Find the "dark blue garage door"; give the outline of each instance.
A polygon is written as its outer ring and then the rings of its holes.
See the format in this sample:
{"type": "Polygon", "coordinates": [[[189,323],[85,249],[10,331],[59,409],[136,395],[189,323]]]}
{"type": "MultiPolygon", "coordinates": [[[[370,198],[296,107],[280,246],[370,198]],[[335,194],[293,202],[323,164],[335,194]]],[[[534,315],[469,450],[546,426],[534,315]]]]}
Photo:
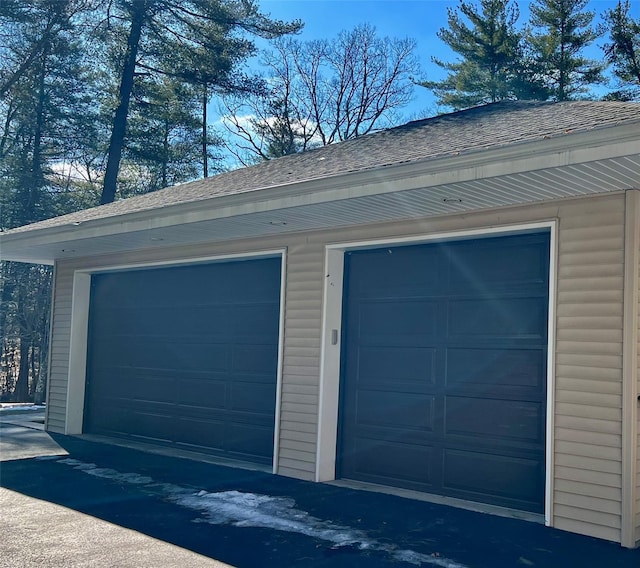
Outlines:
{"type": "Polygon", "coordinates": [[[536,512],[544,510],[546,376],[549,258],[549,233],[537,233],[350,252],[346,257],[339,458],[337,471],[341,477],[406,488],[536,512]]]}
{"type": "Polygon", "coordinates": [[[85,431],[108,436],[121,436],[218,454],[227,457],[268,464],[272,462],[275,412],[279,327],[281,260],[270,258],[93,275],[91,293],[85,431]]]}

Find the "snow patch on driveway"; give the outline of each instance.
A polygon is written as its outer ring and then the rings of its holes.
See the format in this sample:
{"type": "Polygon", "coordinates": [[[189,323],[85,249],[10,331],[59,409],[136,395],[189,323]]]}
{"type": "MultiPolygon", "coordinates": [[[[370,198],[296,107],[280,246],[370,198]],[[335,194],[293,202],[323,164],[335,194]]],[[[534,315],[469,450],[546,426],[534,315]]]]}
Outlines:
{"type": "Polygon", "coordinates": [[[94,476],[121,482],[137,485],[146,485],[151,484],[155,481],[152,478],[134,473],[122,473],[110,468],[98,468],[94,463],[86,463],[70,458],[65,458],[57,462],[72,466],[76,469],[94,476]]]}
{"type": "Polygon", "coordinates": [[[0,411],[13,411],[11,412],[20,411],[36,411],[45,410],[46,406],[44,405],[40,405],[20,403],[0,403],[0,411]]]}
{"type": "Polygon", "coordinates": [[[182,507],[199,512],[202,516],[193,521],[221,525],[229,525],[237,527],[255,527],[300,534],[330,543],[333,548],[352,547],[358,549],[385,553],[396,561],[420,566],[429,565],[444,568],[467,568],[463,565],[435,554],[428,555],[386,544],[368,536],[365,532],[316,518],[307,512],[297,508],[294,499],[236,491],[208,492],[203,490],[198,491],[172,484],[157,483],[150,477],[134,473],[123,473],[110,468],[98,468],[96,464],[84,462],[70,458],[58,459],[57,463],[63,464],[93,476],[138,486],[182,507]]]}
{"type": "Polygon", "coordinates": [[[236,491],[228,491],[211,493],[201,491],[194,494],[179,496],[173,499],[179,505],[200,511],[204,514],[205,522],[213,524],[229,524],[239,527],[248,527],[269,528],[286,532],[293,532],[327,541],[337,546],[357,545],[361,548],[369,548],[366,536],[363,532],[354,530],[317,519],[306,512],[295,508],[295,501],[289,498],[255,494],[236,491]]]}
{"type": "Polygon", "coordinates": [[[318,519],[305,511],[295,508],[295,502],[292,498],[280,497],[233,491],[211,493],[204,491],[188,495],[176,496],[173,501],[182,506],[200,511],[204,514],[204,520],[199,521],[214,524],[228,524],[238,527],[252,527],[265,528],[301,534],[331,543],[333,548],[348,547],[355,547],[361,550],[369,550],[387,553],[396,560],[416,565],[432,565],[444,568],[464,568],[464,566],[446,558],[418,553],[411,550],[401,550],[392,545],[387,545],[368,537],[365,532],[318,519]]]}

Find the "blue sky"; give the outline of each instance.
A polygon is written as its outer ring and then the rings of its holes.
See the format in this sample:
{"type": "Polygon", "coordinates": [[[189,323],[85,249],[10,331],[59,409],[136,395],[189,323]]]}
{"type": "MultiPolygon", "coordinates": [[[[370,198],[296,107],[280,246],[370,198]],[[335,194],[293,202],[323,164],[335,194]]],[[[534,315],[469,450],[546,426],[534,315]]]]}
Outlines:
{"type": "MultiPolygon", "coordinates": [[[[418,44],[418,53],[424,73],[430,79],[442,78],[442,71],[429,60],[434,55],[445,60],[452,60],[453,56],[448,49],[436,36],[437,31],[447,23],[447,7],[454,7],[458,5],[458,1],[438,0],[260,0],[261,9],[275,18],[287,20],[299,18],[306,24],[299,39],[332,38],[341,30],[350,29],[361,23],[369,23],[374,25],[381,36],[402,37],[410,37],[416,39],[418,44]]],[[[425,89],[415,89],[415,99],[406,114],[418,113],[433,106],[433,96],[425,89]]],[[[617,5],[617,0],[592,0],[587,8],[597,13],[596,20],[606,10],[617,5]]],[[[528,17],[529,1],[519,3],[521,13],[520,22],[524,23],[528,17]]],[[[640,17],[640,0],[631,0],[632,12],[635,18],[640,17]]],[[[589,55],[595,58],[602,58],[601,52],[596,47],[589,55]]],[[[600,39],[596,43],[601,46],[604,40],[600,39]]]]}

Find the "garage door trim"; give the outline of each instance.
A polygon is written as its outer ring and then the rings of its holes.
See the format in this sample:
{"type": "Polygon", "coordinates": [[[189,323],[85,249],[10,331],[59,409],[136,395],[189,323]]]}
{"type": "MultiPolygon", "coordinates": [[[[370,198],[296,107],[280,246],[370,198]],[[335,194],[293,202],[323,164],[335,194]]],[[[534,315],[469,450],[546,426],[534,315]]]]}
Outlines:
{"type": "Polygon", "coordinates": [[[72,295],[70,347],[65,429],[65,434],[78,435],[83,433],[88,340],[91,275],[96,274],[118,272],[133,270],[186,266],[211,263],[268,258],[281,258],[280,297],[275,418],[272,472],[277,473],[279,450],[279,439],[283,361],[284,325],[286,270],[286,248],[242,253],[204,256],[177,260],[172,259],[148,262],[120,264],[97,268],[78,269],[74,271],[72,295]]]}
{"type": "Polygon", "coordinates": [[[555,359],[555,319],[557,256],[557,220],[549,220],[540,222],[481,228],[412,236],[332,244],[325,247],[325,279],[323,305],[318,436],[315,481],[330,481],[336,479],[336,464],[338,448],[338,419],[341,353],[341,338],[343,299],[344,255],[348,251],[379,248],[389,246],[424,244],[440,241],[449,241],[492,236],[505,236],[549,230],[550,236],[550,248],[548,323],[546,427],[545,476],[545,524],[552,527],[553,455],[555,359]]]}

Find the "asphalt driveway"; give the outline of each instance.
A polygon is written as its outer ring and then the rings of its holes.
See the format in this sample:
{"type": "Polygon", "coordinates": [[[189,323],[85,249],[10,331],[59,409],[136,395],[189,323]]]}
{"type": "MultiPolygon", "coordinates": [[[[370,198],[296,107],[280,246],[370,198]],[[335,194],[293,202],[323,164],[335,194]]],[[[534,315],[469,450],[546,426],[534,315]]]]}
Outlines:
{"type": "Polygon", "coordinates": [[[274,568],[320,567],[381,568],[386,567],[437,566],[449,568],[556,567],[640,567],[640,550],[625,550],[615,544],[559,531],[536,524],[387,495],[295,480],[263,473],[155,454],[77,438],[46,434],[33,424],[0,422],[0,512],[3,528],[0,566],[132,566],[274,568]]]}

